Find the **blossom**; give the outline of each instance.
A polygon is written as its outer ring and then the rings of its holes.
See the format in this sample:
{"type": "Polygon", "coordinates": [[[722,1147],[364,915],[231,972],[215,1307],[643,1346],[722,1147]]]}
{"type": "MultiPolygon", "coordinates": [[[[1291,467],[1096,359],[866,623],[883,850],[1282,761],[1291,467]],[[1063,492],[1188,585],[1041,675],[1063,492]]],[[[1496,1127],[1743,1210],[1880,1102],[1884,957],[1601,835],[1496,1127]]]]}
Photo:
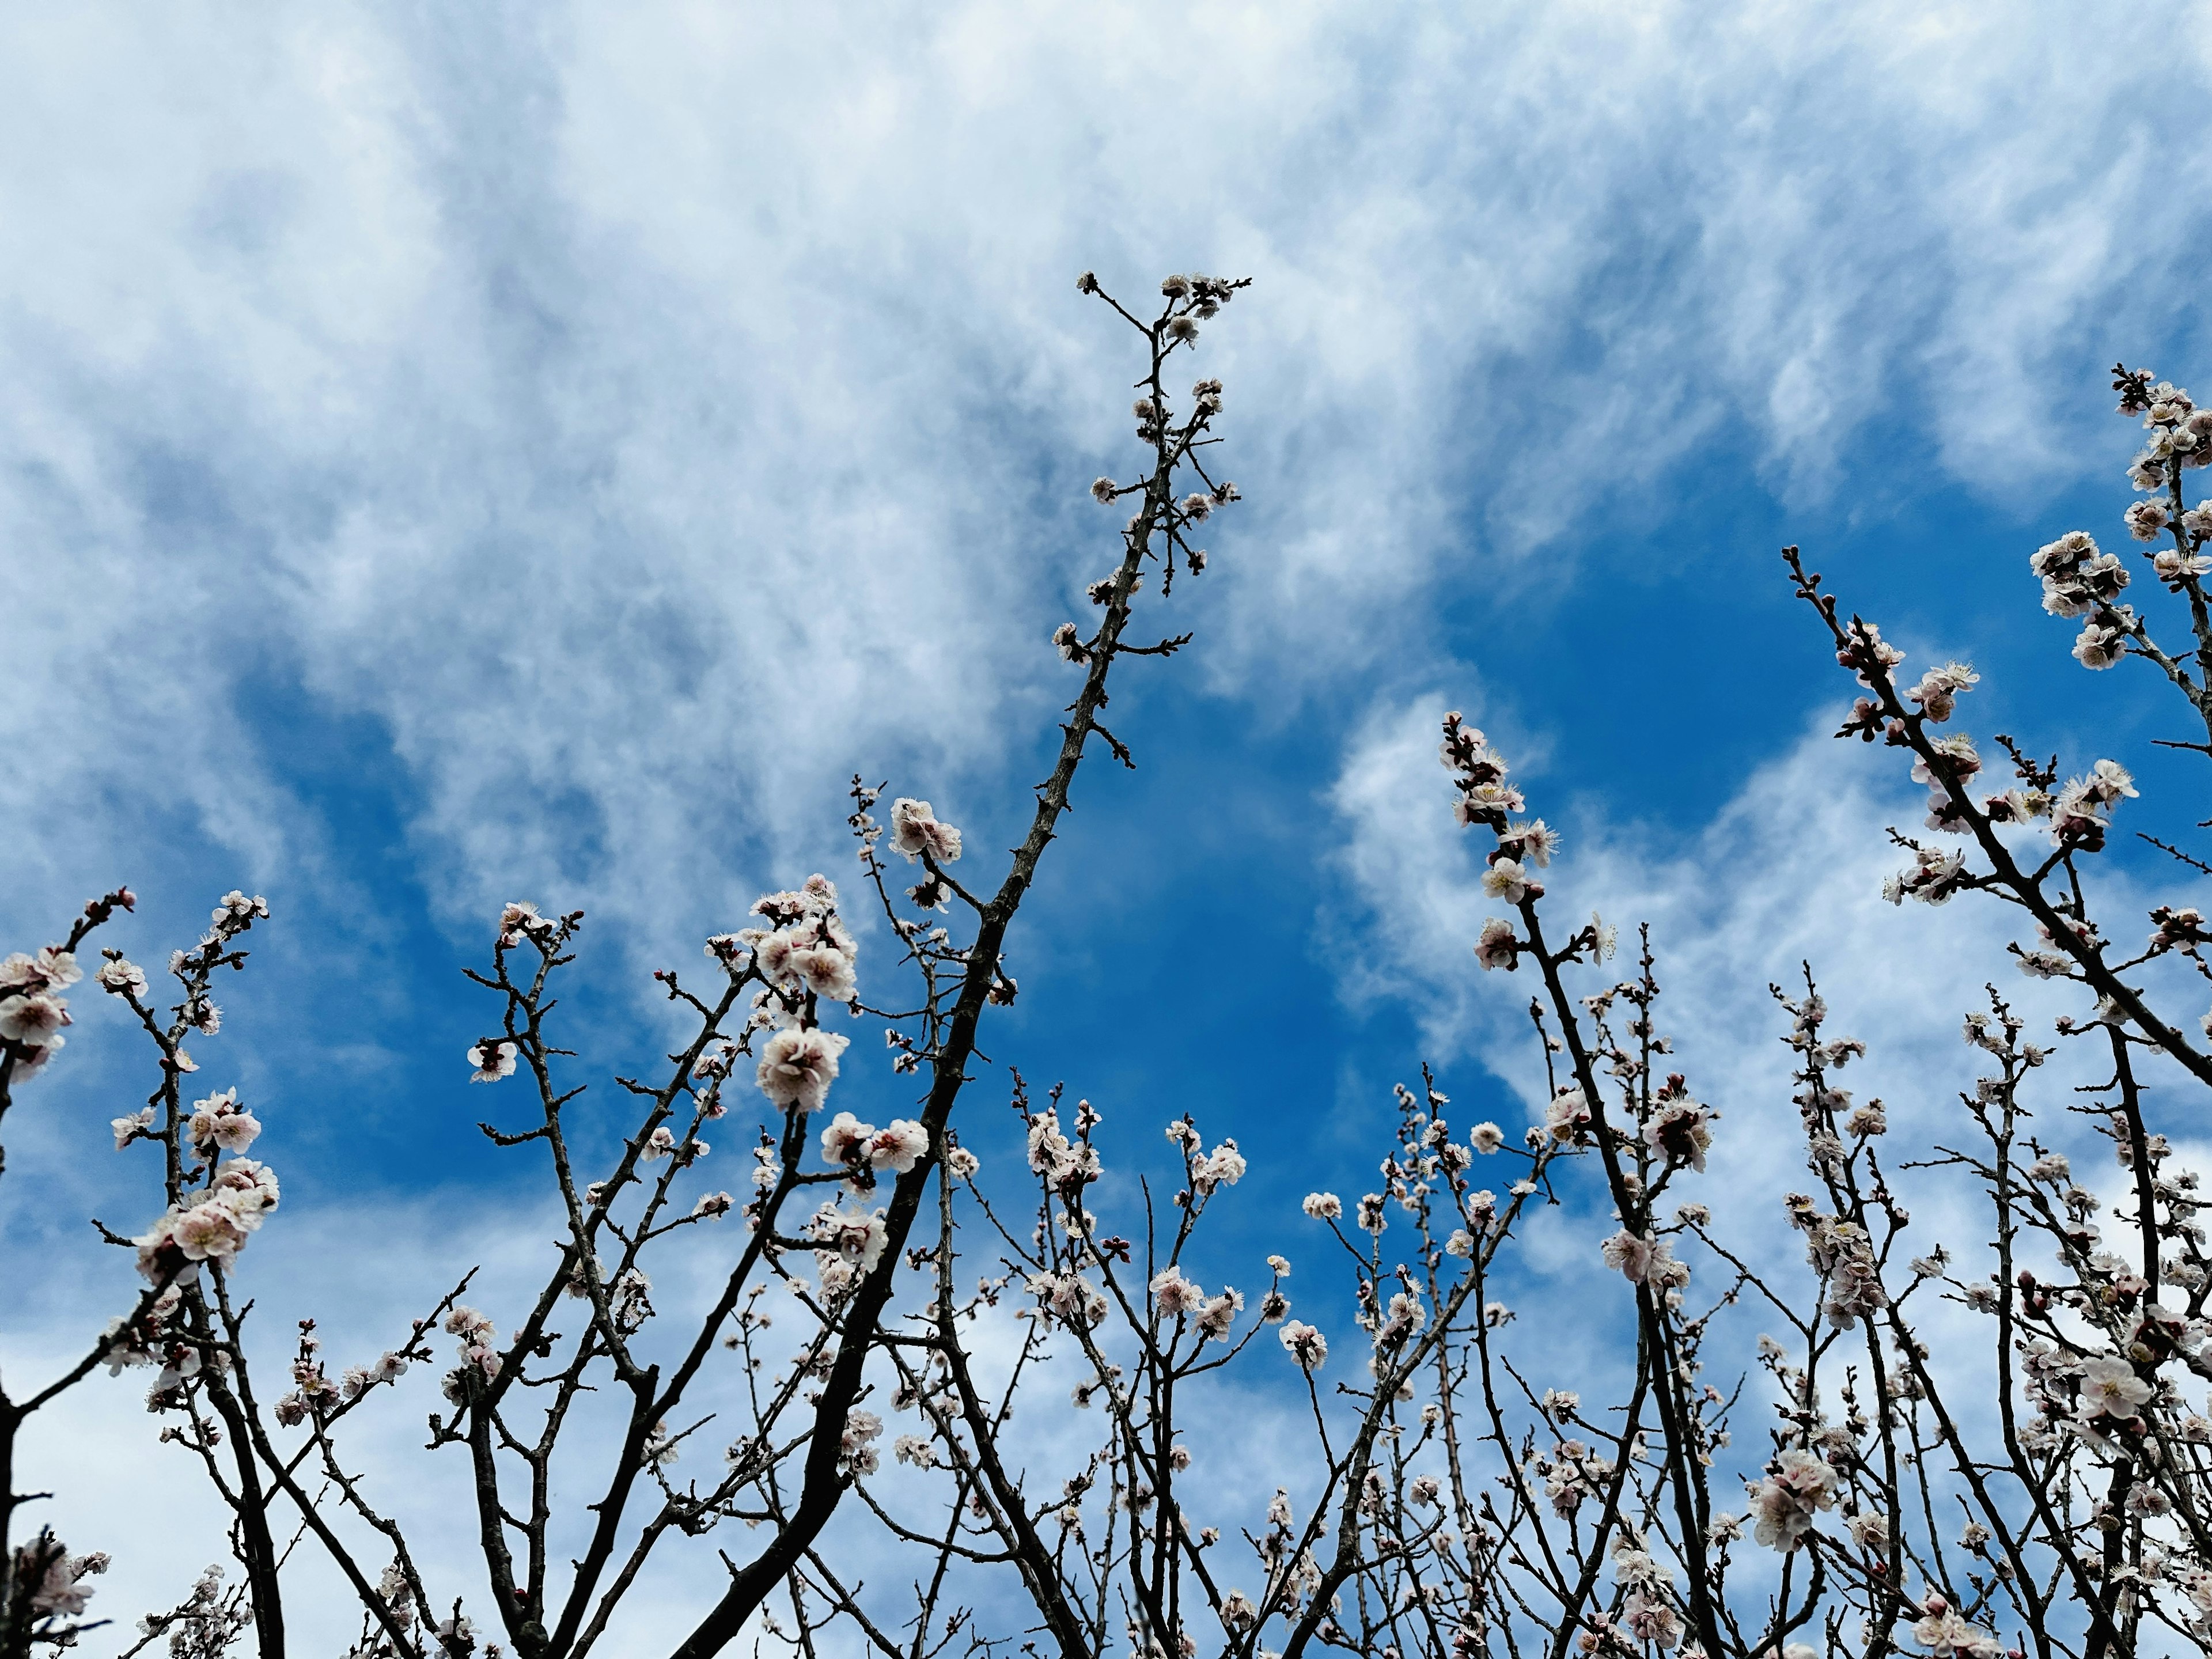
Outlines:
{"type": "Polygon", "coordinates": [[[2084,624],[2071,653],[2084,666],[2092,670],[2102,670],[2111,667],[2127,653],[2122,631],[2118,628],[2101,623],[2093,619],[2084,624]]]}
{"type": "Polygon", "coordinates": [[[60,1029],[72,1023],[64,1000],[40,993],[13,995],[0,1003],[0,1037],[31,1048],[58,1049],[65,1045],[60,1029]]]}
{"type": "Polygon", "coordinates": [[[2003,1649],[1996,1638],[1972,1626],[1938,1594],[1930,1593],[1922,1604],[1923,1616],[1912,1626],[1914,1639],[1941,1659],[1994,1659],[2003,1649]]]}
{"type": "Polygon", "coordinates": [[[1502,919],[1490,918],[1484,921],[1474,951],[1479,964],[1486,971],[1502,965],[1510,972],[1516,968],[1521,944],[1510,924],[1502,919]]]}
{"type": "Polygon", "coordinates": [[[888,1235],[882,1208],[866,1214],[825,1205],[816,1214],[810,1224],[809,1238],[822,1252],[833,1253],[835,1257],[866,1273],[877,1267],[886,1245],[888,1235]]]}
{"type": "Polygon", "coordinates": [[[1946,902],[1967,883],[1965,859],[1958,854],[1935,848],[1917,848],[1915,866],[1889,878],[1882,888],[1883,897],[1894,905],[1901,903],[1905,896],[1936,906],[1946,902]]]}
{"type": "Polygon", "coordinates": [[[1601,1255],[1606,1265],[1620,1272],[1632,1282],[1644,1283],[1648,1277],[1655,1250],[1654,1241],[1624,1231],[1616,1231],[1601,1243],[1601,1255]]]}
{"type": "Polygon", "coordinates": [[[143,995],[147,989],[147,981],[143,970],[126,959],[118,957],[106,962],[94,976],[105,990],[112,994],[143,995]]]}
{"type": "Polygon", "coordinates": [[[1225,1288],[1222,1294],[1208,1299],[1200,1305],[1194,1322],[1200,1334],[1208,1340],[1227,1341],[1236,1316],[1243,1307],[1243,1295],[1232,1288],[1225,1288]]]}
{"type": "Polygon", "coordinates": [[[470,1080],[473,1083],[490,1083],[513,1075],[515,1070],[518,1045],[509,1040],[481,1041],[468,1049],[466,1058],[474,1070],[470,1080]]]}
{"type": "Polygon", "coordinates": [[[32,993],[67,988],[82,977],[73,954],[58,946],[48,945],[33,954],[15,952],[0,960],[0,990],[32,993]]]}
{"type": "Polygon", "coordinates": [[[121,1151],[134,1139],[140,1138],[150,1131],[155,1119],[155,1109],[149,1105],[132,1115],[114,1118],[111,1122],[116,1149],[121,1151]]]}
{"type": "MultiPolygon", "coordinates": [[[[80,1615],[84,1612],[93,1590],[81,1581],[106,1571],[111,1559],[102,1552],[74,1558],[48,1528],[17,1549],[13,1575],[15,1583],[28,1591],[28,1612],[33,1618],[80,1615]]],[[[39,1641],[55,1640],[59,1647],[70,1644],[65,1632],[47,1630],[33,1638],[39,1641]]]]}
{"type": "Polygon", "coordinates": [[[1179,1266],[1171,1264],[1151,1281],[1150,1288],[1158,1314],[1163,1316],[1178,1318],[1200,1308],[1204,1301],[1204,1294],[1199,1285],[1186,1278],[1179,1266]]]}
{"type": "Polygon", "coordinates": [[[945,1166],[956,1179],[968,1180],[973,1178],[981,1165],[976,1155],[964,1147],[954,1146],[945,1155],[945,1166]]]}
{"type": "Polygon", "coordinates": [[[1849,1518],[1845,1526],[1854,1541],[1867,1548],[1880,1551],[1887,1548],[1889,1536],[1889,1524],[1887,1517],[1878,1510],[1864,1510],[1849,1518]]]}
{"type": "MultiPolygon", "coordinates": [[[[1071,1192],[1097,1178],[1102,1168],[1097,1150],[1087,1144],[1071,1141],[1061,1130],[1056,1111],[1048,1110],[1031,1121],[1028,1139],[1028,1163],[1032,1170],[1046,1178],[1056,1188],[1071,1192]]],[[[1079,1103],[1079,1124],[1088,1103],[1079,1103]]]]}
{"type": "Polygon", "coordinates": [[[1303,1212],[1310,1218],[1333,1221],[1342,1215],[1341,1200],[1333,1193],[1317,1192],[1307,1194],[1302,1204],[1303,1212]]]}
{"type": "Polygon", "coordinates": [[[1304,1370],[1310,1372],[1318,1370],[1327,1360],[1328,1345],[1324,1336],[1316,1328],[1300,1321],[1292,1320],[1281,1326],[1279,1339],[1284,1347],[1304,1370]]]}
{"type": "Polygon", "coordinates": [[[1532,821],[1510,825],[1500,836],[1500,847],[1525,865],[1547,867],[1561,846],[1560,834],[1539,818],[1532,821]]]}
{"type": "Polygon", "coordinates": [[[1577,1143],[1588,1129],[1592,1119],[1589,1102],[1578,1086],[1568,1085],[1559,1090],[1546,1109],[1547,1128],[1553,1139],[1563,1144],[1577,1143]]]}
{"type": "Polygon", "coordinates": [[[1825,1461],[1803,1449],[1791,1449],[1781,1453],[1775,1470],[1760,1480],[1746,1485],[1756,1519],[1754,1534],[1758,1543],[1786,1553],[1795,1550],[1810,1528],[1816,1512],[1833,1507],[1838,1477],[1825,1461]]]}
{"type": "Polygon", "coordinates": [[[961,856],[961,831],[937,820],[930,803],[902,797],[894,802],[890,816],[891,845],[911,862],[926,854],[938,863],[956,862],[961,856]]]}
{"type": "Polygon", "coordinates": [[[1966,665],[1952,661],[1924,673],[1919,683],[1906,692],[1907,698],[1921,705],[1924,714],[1932,720],[1947,721],[1954,712],[1956,696],[1978,682],[1978,677],[1966,665]]]}
{"type": "Polygon", "coordinates": [[[2137,1417],[2137,1407],[2151,1399],[2153,1387],[2138,1376],[2133,1366],[2124,1360],[2107,1357],[2090,1359],[2082,1365],[2079,1380],[2079,1401],[2083,1419],[2091,1420],[2102,1417],[2126,1422],[2137,1417]]]}
{"type": "Polygon", "coordinates": [[[1249,1164],[1233,1139],[1225,1139],[1212,1153],[1194,1162],[1191,1171],[1193,1184],[1201,1193],[1209,1192],[1218,1186],[1234,1186],[1246,1172],[1249,1164]]]}
{"type": "Polygon", "coordinates": [[[2201,577],[2212,571],[2212,557],[2200,552],[2185,555],[2172,548],[2160,549],[2153,557],[2154,570],[2159,579],[2175,591],[2179,592],[2188,579],[2201,577]]]}
{"type": "Polygon", "coordinates": [[[875,1474],[880,1461],[873,1443],[881,1434],[884,1425],[878,1415],[862,1410],[850,1412],[840,1439],[840,1465],[854,1476],[875,1474]]]}
{"type": "Polygon", "coordinates": [[[196,1103],[188,1123],[188,1133],[197,1152],[204,1158],[217,1148],[234,1152],[245,1152],[261,1132],[261,1123],[248,1111],[239,1105],[235,1087],[196,1103]]]}
{"type": "Polygon", "coordinates": [[[792,951],[787,959],[787,970],[818,998],[832,1002],[850,1003],[858,996],[854,956],[835,944],[823,944],[811,948],[792,951]]]}
{"type": "Polygon", "coordinates": [[[902,1175],[909,1172],[928,1149],[928,1134],[922,1124],[907,1120],[894,1120],[885,1129],[872,1135],[867,1144],[867,1154],[872,1168],[880,1172],[887,1170],[902,1175]]]}
{"type": "Polygon", "coordinates": [[[1663,1104],[1646,1126],[1643,1135],[1648,1146],[1670,1163],[1687,1164],[1692,1170],[1703,1173],[1712,1139],[1710,1124],[1714,1115],[1703,1104],[1680,1096],[1668,1102],[1662,1095],[1663,1104]]]}
{"type": "Polygon", "coordinates": [[[1513,904],[1520,904],[1533,891],[1540,892],[1541,889],[1530,882],[1526,869],[1512,858],[1498,857],[1489,864],[1481,878],[1482,890],[1487,895],[1513,904]]]}
{"type": "Polygon", "coordinates": [[[838,1073],[839,1058],[850,1043],[847,1036],[814,1028],[793,1028],[776,1031],[766,1042],[757,1067],[757,1081],[763,1093],[774,1103],[811,1113],[820,1107],[838,1073]]]}
{"type": "Polygon", "coordinates": [[[851,1112],[841,1111],[821,1133],[820,1140],[823,1157],[829,1164],[843,1165],[854,1163],[863,1154],[870,1140],[877,1133],[874,1126],[858,1121],[851,1112]]]}

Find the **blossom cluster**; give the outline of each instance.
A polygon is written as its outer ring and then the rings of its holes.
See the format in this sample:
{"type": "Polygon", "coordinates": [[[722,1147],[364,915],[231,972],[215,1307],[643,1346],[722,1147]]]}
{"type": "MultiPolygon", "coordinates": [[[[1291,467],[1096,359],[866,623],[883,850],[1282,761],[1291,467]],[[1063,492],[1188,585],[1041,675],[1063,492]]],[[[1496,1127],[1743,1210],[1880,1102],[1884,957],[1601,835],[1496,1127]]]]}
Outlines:
{"type": "Polygon", "coordinates": [[[59,994],[82,977],[73,953],[64,948],[49,945],[34,953],[15,952],[0,960],[0,1052],[12,1060],[16,1077],[27,1077],[41,1068],[65,1044],[63,1030],[71,1023],[66,1000],[59,994]]]}

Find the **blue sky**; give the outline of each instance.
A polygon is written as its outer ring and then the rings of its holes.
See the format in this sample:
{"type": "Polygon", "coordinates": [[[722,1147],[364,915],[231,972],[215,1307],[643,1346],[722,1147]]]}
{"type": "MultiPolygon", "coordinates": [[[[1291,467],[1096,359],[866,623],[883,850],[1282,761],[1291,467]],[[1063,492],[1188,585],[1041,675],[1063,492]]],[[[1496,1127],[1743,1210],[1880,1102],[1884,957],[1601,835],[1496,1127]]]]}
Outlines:
{"type": "MultiPolygon", "coordinates": [[[[986,1042],[996,1056],[1100,1102],[1145,1158],[1183,1109],[1255,1152],[1248,1239],[1322,1168],[1355,1186],[1396,1079],[1434,1057],[1460,1099],[1505,1119],[1530,1080],[1515,983],[1480,982],[1466,951],[1480,914],[1425,735],[1449,706],[1489,728],[1569,847],[1553,887],[1656,921],[1706,1003],[1705,1069],[1758,1093],[1760,986],[1801,953],[1836,963],[1919,1064],[1989,972],[1990,927],[1869,903],[1912,793],[1882,758],[1820,743],[1843,689],[1774,556],[1790,540],[1919,659],[1968,655],[1984,674],[1971,720],[2069,754],[2170,730],[2142,676],[2078,673],[2025,568],[2033,546],[2078,522],[2117,542],[2131,430],[2108,410],[2114,358],[2201,380],[2208,161],[2193,139],[2212,37],[2191,9],[1644,5],[1444,13],[1393,6],[617,8],[320,9],[312,16],[79,9],[0,24],[0,215],[16,251],[0,273],[0,788],[12,844],[0,935],[34,947],[90,893],[128,879],[145,901],[115,941],[155,962],[233,884],[267,894],[276,917],[205,1064],[260,1103],[290,1217],[398,1207],[422,1224],[493,1225],[529,1188],[522,1162],[481,1149],[460,1055],[478,1020],[459,975],[507,897],[589,911],[575,1044],[600,1071],[644,1063],[663,1036],[646,975],[735,922],[756,891],[851,868],[840,797],[856,769],[963,823],[979,869],[1016,834],[1066,681],[1045,641],[1110,557],[1113,523],[1084,487],[1137,461],[1124,416],[1130,343],[1073,288],[1085,267],[1130,294],[1192,266],[1255,278],[1199,350],[1227,387],[1227,470],[1245,492],[1173,618],[1198,639],[1176,663],[1132,665],[1115,719],[1140,769],[1092,765],[1012,946],[1024,998],[986,1042]]],[[[100,1152],[137,1075],[109,1011],[87,1005],[65,1058],[13,1121],[7,1237],[58,1251],[40,1320],[121,1273],[75,1241],[86,1206],[120,1225],[146,1195],[100,1152]]],[[[868,1050],[852,1105],[896,1099],[868,1050]]],[[[2197,816],[2147,789],[2142,825],[2197,816]]],[[[963,1110],[994,1122],[1004,1091],[987,1081],[963,1110]]]]}

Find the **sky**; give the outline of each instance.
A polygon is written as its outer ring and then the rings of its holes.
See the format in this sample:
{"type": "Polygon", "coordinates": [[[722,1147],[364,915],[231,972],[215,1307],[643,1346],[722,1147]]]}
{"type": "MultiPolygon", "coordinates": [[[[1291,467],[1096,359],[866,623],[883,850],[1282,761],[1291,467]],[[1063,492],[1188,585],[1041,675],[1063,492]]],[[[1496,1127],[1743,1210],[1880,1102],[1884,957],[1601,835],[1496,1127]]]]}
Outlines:
{"type": "MultiPolygon", "coordinates": [[[[1550,883],[1561,902],[1653,925],[1693,1082],[1736,1123],[1788,1108],[1766,983],[1812,960],[1839,1012],[1931,1115],[1966,1068],[1955,1020],[2004,964],[2001,918],[1883,906],[1884,826],[1918,814],[1892,758],[1826,739],[1848,693],[1776,556],[1790,542],[1918,662],[1966,657],[1982,672],[1968,718],[2082,764],[2120,750],[2146,779],[2138,828],[2194,822],[2172,709],[2133,665],[2091,678],[2037,603],[2027,553],[2076,524],[2116,543],[2134,431],[2110,411],[2113,361],[2198,374],[2212,161],[2194,137],[2212,68],[2212,26],[2194,9],[1651,3],[1522,9],[1322,5],[535,6],[18,10],[0,24],[0,815],[9,828],[0,945],[33,949],[118,881],[143,896],[111,941],[153,963],[235,885],[273,909],[203,1066],[257,1103],[298,1246],[266,1268],[272,1307],[398,1306],[465,1253],[523,1272],[543,1231],[532,1166],[482,1144],[461,1054],[487,1017],[461,980],[505,899],[587,912],[571,1042],[600,1088],[669,1040],[651,970],[688,963],[763,890],[854,871],[842,792],[854,773],[934,803],[995,880],[1072,684],[1047,641],[1117,550],[1088,482],[1140,464],[1126,411],[1136,341],[1073,284],[1084,269],[1133,298],[1177,270],[1252,277],[1192,361],[1226,385],[1222,465],[1244,494],[1160,625],[1196,636],[1176,660],[1125,664],[1114,722],[1138,769],[1092,763],[1011,945],[1023,995],[986,1038],[995,1061],[1097,1101],[1133,1170],[1185,1109],[1253,1157],[1225,1250],[1269,1249],[1317,1170],[1350,1188],[1381,1152],[1393,1084],[1431,1060],[1467,1113],[1521,1121],[1539,1073],[1517,1024],[1528,987],[1474,969],[1482,904],[1431,750],[1447,707],[1487,729],[1567,849],[1550,883]]],[[[69,1050],[13,1114],[0,1237],[41,1257],[5,1352],[42,1358],[128,1289],[83,1223],[150,1220],[150,1176],[106,1152],[106,1123],[151,1085],[113,1010],[82,997],[69,1050]]],[[[82,1474],[59,1510],[90,1548],[125,1484],[172,1478],[142,1417],[76,1405],[42,1454],[82,1474]]],[[[213,1552],[131,1522],[112,1595],[152,1605],[213,1552]]],[[[845,1103],[890,1115],[900,1096],[872,1054],[845,1103]]],[[[2120,848],[2114,890],[2172,898],[2166,873],[2120,848]]],[[[1005,1133],[998,1075],[966,1097],[979,1145],[1005,1133]]]]}

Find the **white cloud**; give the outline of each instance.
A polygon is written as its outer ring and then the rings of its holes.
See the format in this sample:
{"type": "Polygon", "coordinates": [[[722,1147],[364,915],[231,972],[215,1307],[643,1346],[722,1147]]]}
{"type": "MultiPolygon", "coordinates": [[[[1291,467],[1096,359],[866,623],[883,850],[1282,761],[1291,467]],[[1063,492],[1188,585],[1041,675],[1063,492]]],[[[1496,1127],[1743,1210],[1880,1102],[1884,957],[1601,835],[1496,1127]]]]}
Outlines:
{"type": "MultiPolygon", "coordinates": [[[[1589,6],[1455,22],[1322,7],[1047,9],[978,3],[890,25],[856,11],[734,16],[678,7],[417,28],[370,9],[240,28],[96,12],[11,23],[0,203],[35,252],[0,277],[0,362],[11,389],[0,521],[15,565],[5,632],[27,692],[5,703],[9,799],[100,799],[126,814],[184,803],[198,831],[258,872],[303,858],[313,835],[257,738],[295,690],[386,730],[413,787],[414,852],[441,903],[495,902],[523,879],[631,918],[712,909],[821,843],[837,781],[854,765],[955,781],[994,772],[1007,736],[1044,723],[1054,681],[1039,641],[1099,554],[1079,484],[1117,457],[1118,342],[1068,289],[1087,263],[1127,286],[1192,258],[1261,278],[1206,345],[1231,386],[1233,455],[1254,503],[1203,608],[1216,680],[1326,694],[1394,632],[1370,625],[1540,542],[1583,550],[1585,519],[1725,428],[1790,492],[1832,489],[1840,455],[1875,416],[1922,418],[1960,477],[2007,492],[2069,476],[2080,389],[2051,384],[2094,318],[2126,323],[2109,356],[2162,325],[2203,226],[2177,210],[2202,160],[2163,148],[2154,114],[2201,92],[2203,26],[2181,9],[2027,27],[1979,11],[1589,6]]],[[[142,838],[120,827],[94,838],[109,858],[139,863],[142,838]]],[[[59,885],[93,856],[39,837],[59,885]]]]}

